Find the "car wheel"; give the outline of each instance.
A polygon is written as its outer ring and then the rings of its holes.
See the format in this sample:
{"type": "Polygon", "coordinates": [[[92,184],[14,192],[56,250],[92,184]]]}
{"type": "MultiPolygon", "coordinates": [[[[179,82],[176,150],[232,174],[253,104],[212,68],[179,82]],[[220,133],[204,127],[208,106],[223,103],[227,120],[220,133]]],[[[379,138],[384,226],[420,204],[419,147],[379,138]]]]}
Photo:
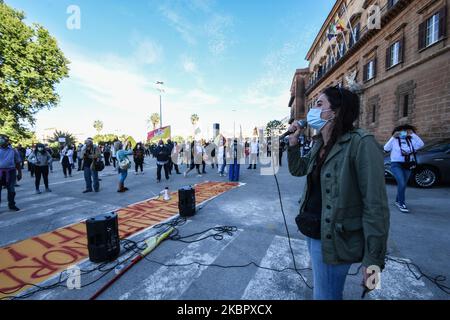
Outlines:
{"type": "Polygon", "coordinates": [[[437,183],[438,179],[437,173],[432,169],[431,168],[423,167],[424,168],[419,168],[414,174],[413,180],[418,187],[425,188],[430,188],[437,183]]]}

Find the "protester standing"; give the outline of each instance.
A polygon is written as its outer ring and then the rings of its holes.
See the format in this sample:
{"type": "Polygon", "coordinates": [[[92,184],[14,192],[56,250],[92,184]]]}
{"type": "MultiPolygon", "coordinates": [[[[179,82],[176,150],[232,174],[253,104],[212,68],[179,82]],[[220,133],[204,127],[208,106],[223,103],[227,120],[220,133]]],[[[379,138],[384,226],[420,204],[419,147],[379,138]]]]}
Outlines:
{"type": "Polygon", "coordinates": [[[318,300],[341,300],[347,275],[352,263],[362,263],[362,274],[364,287],[369,287],[368,283],[370,278],[367,268],[378,267],[380,271],[384,269],[389,229],[389,213],[384,176],[384,161],[381,147],[372,135],[361,129],[357,129],[352,125],[359,117],[359,97],[349,90],[339,87],[331,87],[326,89],[319,95],[315,105],[309,112],[307,117],[308,125],[319,132],[312,150],[304,157],[300,157],[298,142],[299,137],[305,130],[295,121],[288,130],[295,133],[289,136],[288,160],[290,173],[295,176],[307,176],[300,207],[300,212],[295,220],[300,232],[305,235],[311,260],[314,284],[313,297],[318,300]]]}
{"type": "Polygon", "coordinates": [[[258,160],[259,149],[259,145],[257,140],[254,137],[250,144],[249,149],[250,147],[250,156],[249,167],[246,169],[252,169],[252,165],[253,165],[253,169],[256,169],[257,160],[258,160]]]}
{"type": "MultiPolygon", "coordinates": [[[[181,174],[179,171],[179,166],[178,166],[180,154],[180,148],[177,142],[173,142],[173,147],[171,153],[171,166],[172,166],[175,168],[176,174],[181,174]]],[[[172,167],[171,167],[169,171],[171,172],[172,171],[172,167]]]]}
{"type": "Polygon", "coordinates": [[[138,175],[138,170],[140,167],[141,174],[144,174],[143,169],[143,167],[145,155],[144,147],[143,149],[142,143],[139,142],[139,144],[138,142],[133,150],[133,158],[135,165],[135,175],[138,175]]]}
{"type": "Polygon", "coordinates": [[[160,140],[157,147],[154,152],[157,162],[157,182],[160,183],[161,181],[161,171],[164,167],[164,171],[166,180],[169,180],[169,164],[170,152],[169,148],[165,145],[164,144],[163,140],[160,140]]]}
{"type": "Polygon", "coordinates": [[[128,144],[127,145],[126,149],[123,148],[123,144],[120,141],[115,143],[116,157],[117,157],[118,165],[119,180],[119,184],[117,192],[122,193],[129,190],[129,189],[125,187],[124,183],[126,179],[128,174],[128,170],[131,166],[131,162],[128,158],[129,155],[133,155],[133,149],[132,151],[128,144]]]}
{"type": "Polygon", "coordinates": [[[28,160],[28,158],[31,154],[33,151],[35,147],[34,143],[32,146],[32,148],[28,147],[27,147],[26,151],[26,155],[28,170],[30,173],[30,175],[33,179],[34,175],[34,167],[33,163],[28,160]]]}
{"type": "Polygon", "coordinates": [[[93,192],[91,191],[99,192],[100,187],[99,182],[98,172],[95,167],[95,163],[100,160],[101,155],[100,150],[98,146],[94,144],[92,138],[88,138],[85,142],[85,144],[82,150],[82,157],[83,161],[82,165],[84,173],[84,177],[86,185],[86,189],[82,192],[84,193],[93,192]]]}
{"type": "Polygon", "coordinates": [[[19,211],[20,209],[16,206],[15,199],[16,192],[15,191],[16,180],[19,181],[22,179],[21,162],[20,156],[18,151],[12,148],[9,143],[9,137],[5,135],[0,135],[0,203],[1,201],[1,191],[4,187],[7,191],[8,206],[10,211],[19,211]]]}
{"type": "Polygon", "coordinates": [[[63,170],[64,177],[67,178],[67,172],[71,178],[72,176],[73,154],[75,154],[74,153],[71,146],[66,146],[61,150],[60,155],[60,162],[62,166],[63,170]]]}
{"type": "Polygon", "coordinates": [[[29,157],[29,161],[33,162],[35,169],[35,184],[36,194],[41,194],[40,187],[41,176],[44,182],[46,192],[51,192],[49,185],[48,174],[49,176],[49,169],[52,162],[52,157],[45,146],[44,144],[38,143],[35,149],[29,157]]]}
{"type": "Polygon", "coordinates": [[[110,166],[111,150],[111,146],[107,143],[106,142],[104,149],[104,154],[105,166],[110,166]]]}

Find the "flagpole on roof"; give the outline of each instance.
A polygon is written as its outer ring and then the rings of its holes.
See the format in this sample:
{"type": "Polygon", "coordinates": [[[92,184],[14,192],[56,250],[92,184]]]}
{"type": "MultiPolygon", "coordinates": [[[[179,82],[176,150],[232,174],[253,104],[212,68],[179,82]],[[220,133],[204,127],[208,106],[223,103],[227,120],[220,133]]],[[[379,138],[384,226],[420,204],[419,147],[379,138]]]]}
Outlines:
{"type": "Polygon", "coordinates": [[[352,37],[353,38],[353,42],[355,45],[356,41],[354,31],[352,27],[351,23],[349,19],[348,13],[345,1],[344,1],[343,5],[345,13],[346,19],[350,28],[352,37]]]}

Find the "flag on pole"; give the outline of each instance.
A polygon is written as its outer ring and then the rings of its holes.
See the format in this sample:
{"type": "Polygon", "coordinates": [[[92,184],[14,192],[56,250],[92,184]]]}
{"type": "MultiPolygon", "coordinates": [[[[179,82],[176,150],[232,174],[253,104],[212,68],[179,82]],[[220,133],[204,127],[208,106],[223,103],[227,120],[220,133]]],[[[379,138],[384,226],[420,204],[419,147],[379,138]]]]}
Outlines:
{"type": "Polygon", "coordinates": [[[357,43],[356,42],[356,34],[355,34],[350,21],[349,18],[347,8],[345,3],[344,1],[343,6],[346,18],[347,21],[351,32],[351,35],[353,40],[353,44],[357,43]]]}
{"type": "Polygon", "coordinates": [[[147,137],[147,142],[157,142],[162,139],[170,139],[171,137],[171,127],[169,126],[167,126],[148,132],[147,137]]]}

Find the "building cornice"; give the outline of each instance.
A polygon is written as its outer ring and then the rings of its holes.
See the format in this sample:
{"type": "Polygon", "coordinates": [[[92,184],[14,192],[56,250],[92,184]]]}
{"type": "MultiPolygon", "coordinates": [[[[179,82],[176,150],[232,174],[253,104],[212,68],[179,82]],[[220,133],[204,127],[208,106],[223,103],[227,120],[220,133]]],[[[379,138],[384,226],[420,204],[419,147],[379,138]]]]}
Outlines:
{"type": "Polygon", "coordinates": [[[347,51],[345,55],[338,60],[326,73],[323,77],[319,79],[313,84],[306,88],[306,95],[308,95],[323,82],[328,81],[329,75],[333,74],[337,70],[347,61],[355,54],[361,49],[365,47],[363,46],[370,41],[373,37],[383,31],[383,29],[397,17],[406,7],[413,2],[410,0],[399,0],[394,6],[387,10],[387,12],[382,16],[381,21],[381,29],[369,29],[362,35],[361,39],[357,42],[347,51]]]}

